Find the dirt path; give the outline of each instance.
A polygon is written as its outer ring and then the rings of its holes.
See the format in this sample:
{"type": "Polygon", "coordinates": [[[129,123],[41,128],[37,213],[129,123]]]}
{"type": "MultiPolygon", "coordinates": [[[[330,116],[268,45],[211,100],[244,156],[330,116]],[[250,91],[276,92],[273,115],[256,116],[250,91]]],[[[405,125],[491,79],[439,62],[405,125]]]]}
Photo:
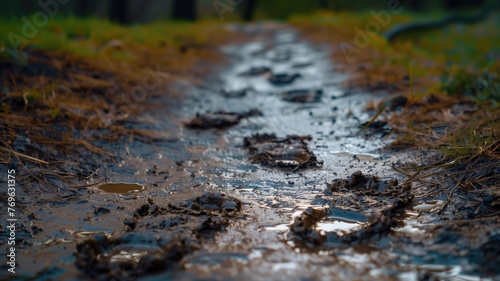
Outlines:
{"type": "MultiPolygon", "coordinates": [[[[379,133],[368,138],[358,134],[361,125],[371,117],[362,109],[368,101],[381,97],[360,93],[347,93],[341,88],[346,75],[335,70],[326,49],[300,40],[295,31],[287,27],[259,25],[236,27],[237,31],[255,34],[255,42],[223,48],[223,52],[233,59],[231,65],[208,79],[204,86],[179,85],[179,90],[188,93],[187,99],[171,101],[157,100],[163,106],[144,113],[144,118],[157,120],[148,128],[168,132],[169,141],[150,144],[134,141],[115,146],[123,161],[107,168],[105,177],[111,182],[135,182],[145,187],[141,192],[123,194],[111,193],[94,188],[83,188],[61,201],[26,206],[23,227],[19,232],[24,248],[19,255],[19,270],[24,277],[36,275],[40,278],[105,278],[161,280],[168,276],[181,280],[201,279],[280,280],[433,280],[437,278],[460,278],[476,280],[477,271],[467,263],[468,255],[454,253],[458,248],[445,244],[427,246],[424,221],[429,221],[426,214],[417,219],[418,212],[410,210],[419,203],[415,192],[400,184],[402,178],[390,165],[402,159],[402,155],[378,153],[388,141],[379,133]]],[[[474,242],[464,242],[464,247],[482,247],[494,238],[474,242]]]]}

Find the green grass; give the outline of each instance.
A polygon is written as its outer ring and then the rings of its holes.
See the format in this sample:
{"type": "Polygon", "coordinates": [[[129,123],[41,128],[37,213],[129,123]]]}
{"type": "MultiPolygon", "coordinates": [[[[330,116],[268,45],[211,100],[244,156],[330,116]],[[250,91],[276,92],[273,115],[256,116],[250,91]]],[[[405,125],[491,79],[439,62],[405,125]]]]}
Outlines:
{"type": "MultiPolygon", "coordinates": [[[[401,14],[391,15],[390,24],[386,27],[381,29],[379,36],[373,37],[366,49],[374,50],[382,54],[382,59],[374,57],[371,62],[377,65],[382,65],[387,61],[396,67],[414,64],[413,70],[416,77],[424,77],[432,74],[441,77],[441,85],[436,85],[435,89],[442,90],[453,95],[459,94],[476,98],[480,101],[493,100],[498,102],[500,96],[498,84],[499,80],[498,75],[500,71],[500,61],[494,57],[500,55],[500,40],[498,40],[499,13],[491,14],[488,19],[476,24],[455,24],[442,28],[417,33],[405,34],[390,44],[381,37],[381,33],[398,24],[414,21],[428,20],[445,16],[448,12],[436,11],[429,15],[416,14],[404,10],[401,14]]],[[[298,26],[313,26],[317,28],[328,28],[334,32],[337,39],[354,46],[355,26],[363,30],[368,22],[375,20],[371,14],[367,11],[358,13],[340,12],[319,12],[312,15],[298,15],[290,17],[289,22],[298,26]]]]}
{"type": "Polygon", "coordinates": [[[205,32],[213,26],[215,22],[193,23],[166,21],[128,27],[124,27],[104,19],[91,18],[85,19],[74,17],[63,17],[59,18],[51,18],[46,26],[38,28],[35,36],[29,38],[23,34],[23,22],[18,19],[10,18],[0,18],[0,57],[10,57],[27,47],[33,47],[53,51],[57,51],[84,56],[95,56],[107,44],[121,44],[131,47],[138,46],[158,49],[167,46],[178,46],[184,44],[203,44],[210,40],[211,32],[205,32]],[[12,33],[24,38],[20,44],[12,41],[12,33]]]}

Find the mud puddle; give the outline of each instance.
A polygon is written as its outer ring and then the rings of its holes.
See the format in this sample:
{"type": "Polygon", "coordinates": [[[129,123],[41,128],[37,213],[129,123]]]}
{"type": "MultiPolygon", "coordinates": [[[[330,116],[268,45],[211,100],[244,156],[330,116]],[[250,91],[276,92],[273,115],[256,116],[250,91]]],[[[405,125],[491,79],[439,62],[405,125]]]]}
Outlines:
{"type": "MultiPolygon", "coordinates": [[[[19,270],[37,278],[94,280],[98,277],[124,279],[166,280],[219,279],[266,280],[432,280],[436,278],[474,278],[498,273],[491,261],[498,252],[498,232],[493,231],[478,239],[464,236],[455,224],[437,226],[433,209],[425,210],[414,207],[425,204],[390,166],[407,156],[379,152],[387,142],[377,130],[368,139],[358,131],[371,117],[364,109],[366,102],[383,97],[362,93],[347,93],[341,86],[347,75],[335,71],[326,48],[301,41],[296,32],[287,27],[270,24],[258,24],[244,27],[232,27],[238,31],[255,33],[255,41],[221,49],[233,61],[232,65],[208,77],[205,86],[179,84],[179,91],[187,93],[183,100],[159,100],[154,103],[164,105],[148,113],[158,122],[151,127],[160,132],[168,132],[168,141],[149,143],[134,141],[114,146],[122,161],[106,167],[105,177],[90,178],[86,184],[107,180],[114,183],[135,182],[139,185],[102,185],[98,188],[76,188],[74,194],[61,201],[26,206],[24,220],[18,233],[20,238],[19,270]],[[458,248],[451,243],[458,239],[463,246],[458,248]]],[[[464,222],[464,227],[474,227],[475,223],[464,222]]]]}

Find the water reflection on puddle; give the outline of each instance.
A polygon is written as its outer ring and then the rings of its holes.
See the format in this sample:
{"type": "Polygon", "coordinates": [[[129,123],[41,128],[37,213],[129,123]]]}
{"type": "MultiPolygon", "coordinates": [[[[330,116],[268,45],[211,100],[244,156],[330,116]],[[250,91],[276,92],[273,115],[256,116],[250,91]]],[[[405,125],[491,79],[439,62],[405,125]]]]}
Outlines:
{"type": "MultiPolygon", "coordinates": [[[[123,251],[123,250],[118,253],[111,256],[110,262],[112,263],[127,262],[133,262],[138,263],[142,258],[148,254],[148,251],[145,250],[136,252],[131,252],[123,251]]],[[[107,254],[102,255],[107,257],[107,254]]]]}
{"type": "Polygon", "coordinates": [[[265,230],[270,231],[288,231],[290,228],[290,224],[279,224],[275,226],[264,227],[265,230]]]}
{"type": "Polygon", "coordinates": [[[419,272],[424,271],[431,273],[435,280],[451,280],[472,281],[489,280],[493,279],[483,278],[468,275],[460,274],[463,270],[461,266],[448,266],[442,265],[424,264],[422,265],[409,265],[410,268],[415,269],[408,272],[404,272],[398,275],[399,280],[421,280],[419,277],[419,272]]]}
{"type": "Polygon", "coordinates": [[[142,191],[146,188],[145,187],[141,185],[133,183],[107,183],[109,184],[104,184],[99,186],[98,188],[103,191],[110,193],[126,194],[138,192],[142,191]]]}
{"type": "Polygon", "coordinates": [[[272,270],[274,271],[287,270],[285,271],[296,269],[298,266],[299,265],[295,262],[288,262],[284,263],[279,263],[273,264],[273,266],[272,270]]]}
{"type": "MultiPolygon", "coordinates": [[[[364,216],[358,213],[335,208],[330,209],[331,215],[324,218],[323,220],[316,224],[316,228],[324,234],[328,232],[334,232],[340,236],[350,233],[360,228],[366,220],[364,216]]],[[[302,214],[304,209],[310,206],[302,206],[295,211],[291,215],[291,222],[277,225],[264,227],[264,230],[269,231],[273,231],[286,232],[290,230],[290,226],[293,222],[296,217],[302,214]]],[[[322,207],[316,206],[317,209],[322,207]]]]}
{"type": "Polygon", "coordinates": [[[322,233],[333,232],[340,236],[347,234],[358,228],[361,224],[357,222],[351,222],[339,220],[327,220],[325,221],[319,222],[317,225],[317,229],[321,231],[322,233]]]}

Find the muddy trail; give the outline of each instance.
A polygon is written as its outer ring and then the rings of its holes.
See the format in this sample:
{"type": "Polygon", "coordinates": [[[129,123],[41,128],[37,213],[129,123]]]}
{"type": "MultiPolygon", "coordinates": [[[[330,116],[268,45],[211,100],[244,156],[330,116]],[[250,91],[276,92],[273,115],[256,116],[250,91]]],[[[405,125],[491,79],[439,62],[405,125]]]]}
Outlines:
{"type": "MultiPolygon", "coordinates": [[[[89,187],[83,186],[58,199],[42,198],[24,199],[21,223],[17,231],[19,243],[17,280],[213,280],[479,280],[500,274],[497,266],[500,240],[497,221],[482,220],[477,213],[498,210],[498,206],[490,206],[488,198],[478,203],[459,191],[448,193],[433,192],[432,186],[418,186],[394,168],[419,156],[419,151],[392,152],[383,149],[391,141],[386,123],[374,123],[365,133],[358,133],[371,116],[365,109],[367,103],[385,95],[343,89],[342,84],[347,77],[330,60],[328,49],[304,40],[290,27],[258,24],[249,26],[234,26],[235,31],[252,34],[254,41],[221,48],[221,52],[231,59],[229,64],[219,68],[201,85],[178,83],[177,88],[187,96],[173,101],[159,96],[142,118],[155,122],[129,124],[139,129],[153,129],[167,136],[160,142],[127,141],[109,146],[120,155],[121,161],[109,164],[95,163],[96,175],[81,184],[102,183],[89,187]],[[446,208],[450,200],[463,203],[462,208],[446,208]]],[[[9,235],[5,227],[0,235],[9,235]]]]}

